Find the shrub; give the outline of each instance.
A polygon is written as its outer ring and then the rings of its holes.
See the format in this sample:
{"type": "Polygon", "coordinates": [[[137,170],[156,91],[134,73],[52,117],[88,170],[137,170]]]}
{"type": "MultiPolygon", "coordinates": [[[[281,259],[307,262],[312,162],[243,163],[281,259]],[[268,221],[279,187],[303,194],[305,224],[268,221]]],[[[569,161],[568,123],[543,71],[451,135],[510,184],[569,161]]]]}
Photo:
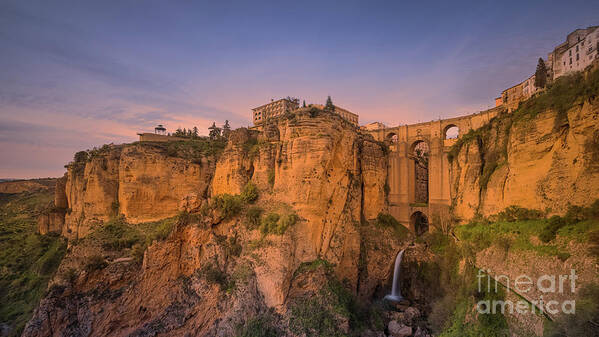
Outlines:
{"type": "Polygon", "coordinates": [[[295,213],[286,214],[281,217],[276,213],[268,213],[262,220],[260,226],[260,230],[263,235],[271,234],[275,234],[280,235],[284,234],[289,227],[295,225],[299,218],[295,213]]]}
{"type": "Polygon", "coordinates": [[[236,337],[276,337],[282,335],[282,333],[276,326],[273,319],[270,315],[264,314],[255,317],[246,322],[245,325],[238,325],[236,329],[236,337]]]}
{"type": "Polygon", "coordinates": [[[380,213],[377,215],[377,219],[376,224],[379,226],[386,227],[390,227],[394,228],[400,225],[400,223],[391,215],[387,213],[380,213]]]}
{"type": "Polygon", "coordinates": [[[88,258],[85,266],[85,270],[89,272],[90,272],[103,269],[108,265],[104,258],[100,255],[93,255],[88,258]]]}
{"type": "Polygon", "coordinates": [[[567,224],[565,219],[555,215],[550,218],[547,223],[539,234],[539,238],[542,242],[547,243],[555,239],[558,230],[567,224]]]}
{"type": "Polygon", "coordinates": [[[174,228],[175,226],[175,221],[174,221],[170,219],[166,219],[159,222],[158,223],[152,236],[153,241],[154,240],[159,240],[161,241],[167,239],[170,234],[174,228]]]}
{"type": "Polygon", "coordinates": [[[252,206],[247,210],[246,217],[246,228],[250,230],[256,229],[260,224],[260,219],[263,212],[261,208],[256,206],[252,206]]]}
{"type": "Polygon", "coordinates": [[[245,185],[243,190],[241,194],[241,197],[243,201],[250,204],[254,202],[258,199],[259,195],[258,189],[256,185],[252,182],[250,181],[245,185]]]}
{"type": "Polygon", "coordinates": [[[215,284],[219,285],[221,289],[225,288],[227,284],[227,275],[214,263],[208,263],[202,267],[199,272],[202,277],[210,284],[215,284]]]}
{"type": "Polygon", "coordinates": [[[282,234],[291,226],[295,225],[297,221],[300,218],[294,213],[290,213],[292,214],[287,214],[282,217],[279,222],[278,230],[278,234],[282,234]]]}
{"type": "Polygon", "coordinates": [[[514,221],[528,220],[539,219],[543,217],[543,213],[541,211],[532,209],[528,209],[513,205],[508,207],[503,211],[497,214],[497,220],[499,221],[516,222],[514,221]]]}
{"type": "Polygon", "coordinates": [[[262,220],[260,226],[260,230],[264,235],[268,234],[273,233],[276,231],[278,220],[279,222],[280,216],[276,213],[268,213],[262,220]]]}
{"type": "Polygon", "coordinates": [[[131,251],[131,255],[136,263],[141,264],[143,261],[144,254],[147,247],[146,243],[142,244],[138,243],[133,246],[131,251]]]}
{"type": "Polygon", "coordinates": [[[215,197],[213,201],[215,208],[219,210],[225,219],[230,218],[238,214],[241,210],[243,205],[243,201],[241,197],[237,195],[223,194],[215,197]]]}
{"type": "Polygon", "coordinates": [[[119,251],[123,249],[130,248],[137,243],[143,241],[143,238],[140,233],[125,222],[123,218],[115,218],[107,223],[94,234],[102,243],[102,247],[105,249],[115,251],[119,251]]]}

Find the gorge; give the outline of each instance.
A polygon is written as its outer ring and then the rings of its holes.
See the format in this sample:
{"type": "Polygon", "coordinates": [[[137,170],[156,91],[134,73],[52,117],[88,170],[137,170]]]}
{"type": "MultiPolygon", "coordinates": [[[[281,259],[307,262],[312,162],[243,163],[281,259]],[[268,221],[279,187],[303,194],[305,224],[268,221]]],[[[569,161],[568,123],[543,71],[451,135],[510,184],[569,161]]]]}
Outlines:
{"type": "MultiPolygon", "coordinates": [[[[599,234],[599,72],[596,65],[584,73],[563,78],[510,112],[498,109],[466,117],[366,132],[336,115],[311,106],[270,120],[260,131],[242,128],[233,131],[227,139],[194,139],[170,142],[141,142],[106,146],[77,153],[64,174],[50,189],[17,189],[2,195],[3,223],[16,222],[18,212],[8,209],[35,197],[40,200],[25,213],[37,217],[36,228],[55,250],[51,263],[32,264],[32,274],[42,270],[36,309],[13,314],[18,298],[2,304],[3,334],[29,336],[425,336],[575,335],[581,331],[593,331],[596,314],[599,234]],[[493,291],[477,288],[476,274],[480,268],[499,280],[503,274],[513,280],[525,274],[535,281],[546,275],[563,275],[575,268],[579,292],[546,293],[537,288],[518,294],[510,282],[493,291]],[[522,298],[527,302],[578,299],[577,315],[545,315],[510,313],[477,314],[476,305],[481,300],[515,301],[522,298]],[[445,132],[454,125],[461,129],[457,139],[447,139],[445,132]],[[425,162],[426,184],[420,184],[419,159],[425,162]],[[388,293],[395,300],[404,297],[407,303],[383,300],[388,293]]],[[[14,274],[7,284],[16,289],[31,280],[14,274]]]]}

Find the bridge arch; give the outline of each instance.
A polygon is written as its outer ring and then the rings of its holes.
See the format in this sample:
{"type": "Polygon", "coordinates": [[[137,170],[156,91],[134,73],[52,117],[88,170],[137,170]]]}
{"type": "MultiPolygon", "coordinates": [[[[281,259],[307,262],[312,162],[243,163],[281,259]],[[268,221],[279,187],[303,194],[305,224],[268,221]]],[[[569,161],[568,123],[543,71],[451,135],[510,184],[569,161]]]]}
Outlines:
{"type": "Polygon", "coordinates": [[[419,211],[415,211],[410,217],[410,226],[414,233],[418,236],[422,235],[427,232],[429,231],[429,224],[427,216],[423,213],[419,211]]]}
{"type": "Polygon", "coordinates": [[[443,139],[455,139],[459,137],[460,131],[459,126],[455,124],[450,124],[446,126],[445,127],[443,131],[443,139]]]}
{"type": "Polygon", "coordinates": [[[385,138],[388,142],[393,143],[397,143],[399,138],[397,134],[394,132],[389,132],[386,136],[385,138]]]}

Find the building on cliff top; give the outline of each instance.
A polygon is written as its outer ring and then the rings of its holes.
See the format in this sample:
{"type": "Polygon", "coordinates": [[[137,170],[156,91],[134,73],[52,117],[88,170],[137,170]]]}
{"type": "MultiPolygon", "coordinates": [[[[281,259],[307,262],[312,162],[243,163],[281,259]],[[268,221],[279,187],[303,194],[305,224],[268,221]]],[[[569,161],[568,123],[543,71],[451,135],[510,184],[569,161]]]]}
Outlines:
{"type": "MultiPolygon", "coordinates": [[[[547,60],[544,60],[547,68],[547,77],[548,81],[552,81],[562,76],[583,70],[591,64],[594,60],[599,58],[599,26],[592,26],[584,29],[578,29],[568,34],[565,42],[557,46],[553,51],[548,54],[547,60]]],[[[510,111],[516,109],[520,102],[528,99],[542,89],[535,86],[535,73],[523,81],[501,92],[501,99],[496,99],[496,106],[503,105],[510,111]]]]}
{"type": "MultiPolygon", "coordinates": [[[[269,118],[280,116],[288,112],[292,112],[299,109],[299,99],[287,97],[276,101],[272,101],[269,103],[252,109],[254,126],[260,125],[269,118]]],[[[358,115],[340,107],[335,106],[334,112],[346,120],[355,125],[358,125],[358,115]]],[[[311,106],[323,109],[324,105],[312,104],[311,106]]]]}
{"type": "Polygon", "coordinates": [[[598,58],[599,40],[599,26],[593,26],[583,29],[578,29],[568,34],[565,42],[557,46],[553,51],[548,54],[548,68],[551,69],[552,78],[555,79],[573,72],[581,71],[591,64],[594,59],[598,58]]]}
{"type": "Polygon", "coordinates": [[[166,128],[161,124],[160,124],[154,128],[154,133],[147,132],[137,133],[140,142],[148,141],[151,142],[161,142],[176,141],[187,140],[184,138],[172,136],[166,133],[166,128]]]}
{"type": "Polygon", "coordinates": [[[253,113],[253,119],[254,125],[258,125],[262,123],[269,118],[275,117],[298,109],[299,107],[299,99],[287,97],[276,101],[271,100],[271,102],[252,109],[253,113]]]}

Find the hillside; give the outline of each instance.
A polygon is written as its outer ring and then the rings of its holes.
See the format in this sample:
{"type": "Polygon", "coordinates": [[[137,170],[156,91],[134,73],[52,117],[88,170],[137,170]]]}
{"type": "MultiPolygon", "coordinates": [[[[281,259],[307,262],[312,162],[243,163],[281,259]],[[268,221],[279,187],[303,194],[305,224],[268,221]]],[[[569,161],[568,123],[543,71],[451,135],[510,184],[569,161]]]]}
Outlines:
{"type": "Polygon", "coordinates": [[[20,183],[19,191],[25,185],[37,187],[32,191],[8,194],[4,193],[0,194],[0,299],[0,336],[19,336],[21,331],[32,314],[39,301],[44,295],[49,281],[54,274],[66,250],[66,241],[56,236],[44,236],[37,233],[37,219],[54,197],[53,188],[38,189],[36,180],[29,184],[20,183]]]}

